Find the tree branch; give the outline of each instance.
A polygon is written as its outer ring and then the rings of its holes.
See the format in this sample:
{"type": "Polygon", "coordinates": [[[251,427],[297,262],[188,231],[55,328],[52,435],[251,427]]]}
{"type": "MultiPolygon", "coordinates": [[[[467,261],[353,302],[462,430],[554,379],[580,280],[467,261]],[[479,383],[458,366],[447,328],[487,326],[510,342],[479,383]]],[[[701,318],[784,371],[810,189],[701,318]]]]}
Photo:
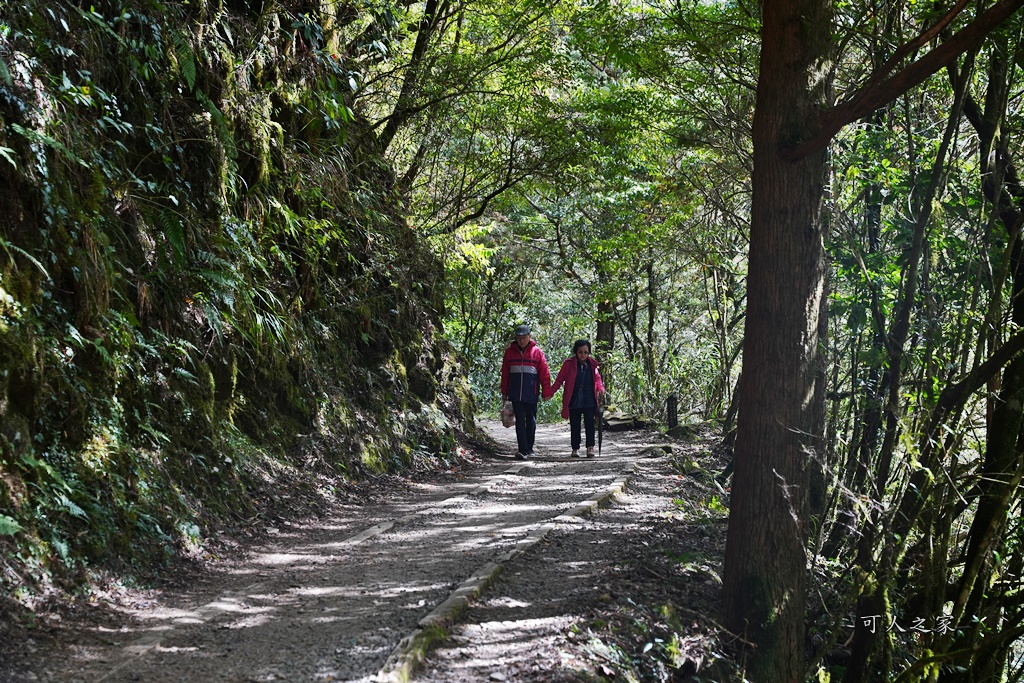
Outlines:
{"type": "Polygon", "coordinates": [[[937,29],[944,27],[959,11],[961,2],[936,25],[900,49],[852,96],[823,113],[819,120],[820,126],[809,138],[796,146],[780,152],[781,156],[788,161],[796,161],[823,149],[844,126],[863,117],[916,86],[984,39],[987,35],[1024,5],[1024,0],[1000,0],[965,27],[922,57],[888,78],[884,75],[894,67],[897,60],[933,36],[937,29]]]}
{"type": "Polygon", "coordinates": [[[418,24],[416,39],[402,86],[392,113],[387,119],[387,124],[378,136],[377,145],[382,154],[386,151],[401,126],[408,118],[407,110],[419,85],[420,73],[427,55],[430,38],[436,26],[436,19],[438,15],[438,0],[427,0],[422,16],[418,24]]]}

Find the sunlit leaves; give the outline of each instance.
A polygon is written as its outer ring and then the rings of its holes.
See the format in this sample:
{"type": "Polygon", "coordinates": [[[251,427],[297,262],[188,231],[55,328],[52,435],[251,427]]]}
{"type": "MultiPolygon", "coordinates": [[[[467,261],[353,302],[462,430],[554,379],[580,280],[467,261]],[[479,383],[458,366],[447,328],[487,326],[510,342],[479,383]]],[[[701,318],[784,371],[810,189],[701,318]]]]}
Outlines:
{"type": "Polygon", "coordinates": [[[17,163],[13,155],[15,151],[14,149],[7,147],[0,146],[0,156],[14,167],[17,168],[17,163]]]}
{"type": "Polygon", "coordinates": [[[0,536],[9,536],[18,533],[22,528],[18,522],[12,518],[6,515],[0,514],[0,536]]]}
{"type": "MultiPolygon", "coordinates": [[[[546,341],[568,344],[575,335],[593,336],[598,300],[614,300],[621,352],[614,354],[622,396],[645,403],[658,394],[662,382],[698,376],[715,362],[709,353],[682,354],[679,338],[684,332],[678,314],[698,296],[690,253],[706,263],[732,264],[739,248],[734,237],[725,237],[723,219],[742,226],[744,169],[716,172],[716,146],[744,154],[744,145],[731,146],[743,133],[719,111],[698,129],[677,81],[684,72],[709,92],[716,84],[695,61],[689,71],[684,48],[703,29],[701,39],[719,51],[737,50],[733,40],[708,30],[712,18],[726,17],[726,11],[702,6],[691,11],[689,33],[679,29],[677,8],[637,3],[564,4],[546,25],[551,43],[549,62],[521,72],[523,89],[501,87],[502,97],[467,101],[465,122],[482,122],[447,138],[446,167],[460,183],[479,170],[475,160],[501,149],[499,123],[520,128],[527,134],[518,150],[536,150],[550,161],[493,200],[478,222],[488,225],[487,239],[476,236],[475,246],[494,245],[491,268],[514,266],[517,279],[525,278],[525,299],[503,307],[538,323],[546,341]],[[726,196],[717,204],[700,202],[701,193],[726,196]],[[657,355],[661,380],[651,375],[657,355]],[[642,327],[653,309],[650,332],[642,327]],[[727,254],[719,254],[717,243],[726,245],[727,254]],[[693,246],[702,240],[713,249],[693,246]],[[734,209],[740,220],[725,213],[734,209]]],[[[474,328],[470,315],[497,294],[484,279],[455,279],[451,296],[452,328],[462,334],[474,328]]],[[[741,264],[720,281],[731,303],[714,304],[708,319],[732,330],[734,312],[725,310],[740,300],[741,264]]],[[[491,328],[475,334],[500,338],[504,330],[491,328]]],[[[704,112],[712,111],[719,102],[703,102],[704,112]]],[[[435,176],[427,187],[438,190],[435,176]]],[[[734,112],[741,122],[746,111],[734,112]]],[[[476,383],[486,388],[484,375],[476,383]]]]}

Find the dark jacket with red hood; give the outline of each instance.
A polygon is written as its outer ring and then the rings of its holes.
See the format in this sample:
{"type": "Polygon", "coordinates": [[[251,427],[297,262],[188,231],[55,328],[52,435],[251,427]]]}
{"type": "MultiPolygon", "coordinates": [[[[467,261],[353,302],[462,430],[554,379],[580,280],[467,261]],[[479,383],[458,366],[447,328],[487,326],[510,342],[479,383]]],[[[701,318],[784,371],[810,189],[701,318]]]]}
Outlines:
{"type": "MultiPolygon", "coordinates": [[[[564,383],[565,387],[563,392],[561,416],[565,419],[569,419],[570,401],[575,389],[579,362],[574,354],[565,360],[554,382],[544,395],[546,399],[552,397],[564,383]]],[[[597,395],[606,391],[598,368],[599,364],[593,357],[588,357],[586,362],[593,373],[595,400],[597,395]]]]}
{"type": "Polygon", "coordinates": [[[501,393],[508,396],[509,400],[534,403],[538,402],[541,396],[550,386],[551,381],[549,368],[544,353],[532,339],[523,350],[514,340],[505,351],[501,371],[501,393]]]}

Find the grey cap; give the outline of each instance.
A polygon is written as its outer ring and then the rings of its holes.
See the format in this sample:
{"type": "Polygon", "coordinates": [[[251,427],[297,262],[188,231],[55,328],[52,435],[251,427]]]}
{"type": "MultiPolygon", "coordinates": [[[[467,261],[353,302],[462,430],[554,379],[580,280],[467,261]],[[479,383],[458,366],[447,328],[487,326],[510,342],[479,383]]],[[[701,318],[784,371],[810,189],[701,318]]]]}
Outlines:
{"type": "Polygon", "coordinates": [[[515,333],[514,331],[515,336],[523,336],[531,334],[531,330],[529,326],[524,324],[521,324],[515,328],[515,333]]]}

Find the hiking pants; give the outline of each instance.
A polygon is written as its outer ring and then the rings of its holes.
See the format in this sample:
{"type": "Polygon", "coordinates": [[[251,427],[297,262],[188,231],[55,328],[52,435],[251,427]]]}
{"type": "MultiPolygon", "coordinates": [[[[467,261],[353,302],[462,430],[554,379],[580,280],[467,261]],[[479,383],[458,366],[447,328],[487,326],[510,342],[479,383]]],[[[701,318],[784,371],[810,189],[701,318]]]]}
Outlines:
{"type": "Polygon", "coordinates": [[[581,418],[584,424],[586,437],[586,446],[589,448],[595,446],[595,418],[596,408],[592,407],[590,408],[576,409],[570,409],[571,449],[578,450],[581,444],[581,418]]]}
{"type": "Polygon", "coordinates": [[[515,413],[516,421],[515,427],[518,445],[518,452],[525,455],[529,455],[533,453],[537,423],[536,418],[538,406],[538,402],[524,402],[512,400],[512,405],[515,413]]]}

